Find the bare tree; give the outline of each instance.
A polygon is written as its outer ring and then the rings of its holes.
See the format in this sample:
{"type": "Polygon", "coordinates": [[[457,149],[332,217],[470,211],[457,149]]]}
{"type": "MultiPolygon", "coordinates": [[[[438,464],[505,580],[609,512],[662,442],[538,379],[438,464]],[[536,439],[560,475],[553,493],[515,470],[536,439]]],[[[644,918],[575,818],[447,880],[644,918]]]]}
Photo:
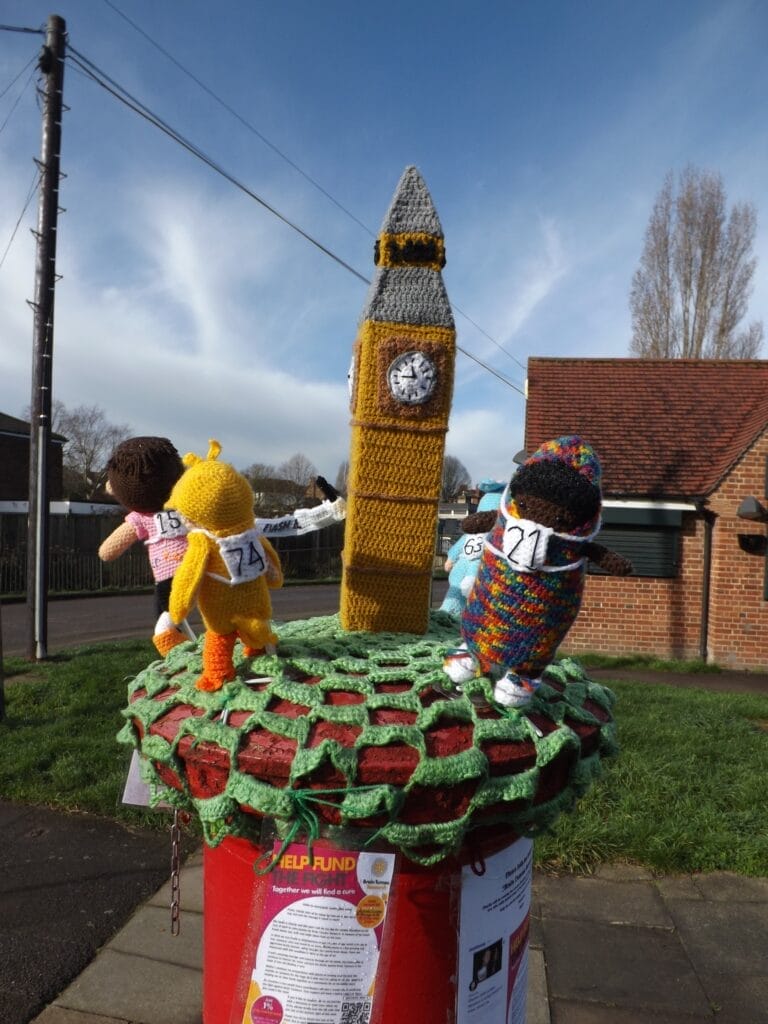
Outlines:
{"type": "Polygon", "coordinates": [[[304,496],[307,490],[318,474],[316,467],[308,458],[301,453],[296,453],[278,467],[277,476],[290,482],[293,486],[297,503],[304,496]]]}
{"type": "Polygon", "coordinates": [[[348,485],[349,463],[348,459],[341,462],[341,463],[337,472],[334,488],[341,494],[346,496],[348,491],[348,485]]]}
{"type": "Polygon", "coordinates": [[[752,254],[756,228],[756,212],[752,203],[736,203],[726,214],[726,195],[720,175],[688,167],[681,173],[676,193],[672,173],[668,174],[656,199],[646,231],[641,261],[633,277],[630,298],[633,332],[631,353],[648,358],[756,358],[764,335],[762,321],[754,321],[739,332],[738,326],[746,314],[756,262],[752,254]]]}
{"type": "Polygon", "coordinates": [[[441,501],[446,502],[454,501],[462,490],[470,484],[470,475],[463,463],[456,457],[451,455],[445,455],[444,459],[441,489],[441,501]]]}
{"type": "Polygon", "coordinates": [[[101,408],[95,405],[89,406],[81,405],[69,410],[64,403],[58,400],[53,403],[52,414],[52,429],[68,438],[63,450],[64,484],[65,493],[68,498],[78,500],[93,500],[104,487],[106,480],[106,465],[114,448],[132,434],[132,428],[125,424],[114,424],[109,421],[101,408]]]}

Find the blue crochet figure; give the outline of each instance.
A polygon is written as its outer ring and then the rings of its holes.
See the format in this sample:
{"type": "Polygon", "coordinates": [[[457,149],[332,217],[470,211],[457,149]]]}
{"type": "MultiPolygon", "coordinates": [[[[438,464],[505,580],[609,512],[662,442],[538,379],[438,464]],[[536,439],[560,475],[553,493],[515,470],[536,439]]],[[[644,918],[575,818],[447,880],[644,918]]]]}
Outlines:
{"type": "Polygon", "coordinates": [[[439,609],[457,620],[461,617],[467,598],[478,572],[485,534],[493,527],[504,489],[506,483],[492,480],[483,480],[479,485],[479,489],[482,493],[476,512],[464,519],[461,526],[463,534],[451,547],[446,555],[445,567],[448,572],[449,588],[439,609]]]}

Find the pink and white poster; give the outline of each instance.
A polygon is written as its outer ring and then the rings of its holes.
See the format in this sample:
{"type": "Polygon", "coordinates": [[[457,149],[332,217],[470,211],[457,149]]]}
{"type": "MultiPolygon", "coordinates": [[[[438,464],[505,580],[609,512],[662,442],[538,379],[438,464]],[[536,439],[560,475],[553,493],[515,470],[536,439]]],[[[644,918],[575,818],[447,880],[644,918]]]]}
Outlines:
{"type": "MultiPolygon", "coordinates": [[[[395,865],[395,854],[316,848],[312,858],[306,845],[291,843],[271,872],[241,1024],[368,1024],[372,1008],[377,967],[395,865]]],[[[275,843],[275,855],[281,844],[275,843]]]]}

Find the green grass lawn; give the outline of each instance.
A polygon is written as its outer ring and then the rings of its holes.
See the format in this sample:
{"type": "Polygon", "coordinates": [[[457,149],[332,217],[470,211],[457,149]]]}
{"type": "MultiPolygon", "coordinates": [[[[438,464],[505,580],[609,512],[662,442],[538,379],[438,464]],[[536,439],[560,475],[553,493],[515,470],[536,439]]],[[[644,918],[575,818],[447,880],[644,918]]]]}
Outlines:
{"type": "Polygon", "coordinates": [[[18,658],[5,659],[6,717],[0,724],[0,795],[3,799],[70,810],[90,811],[129,823],[167,825],[167,816],[126,807],[120,801],[131,753],[114,739],[123,722],[120,711],[127,704],[127,681],[157,656],[150,641],[141,639],[73,648],[37,665],[18,658]]]}
{"type": "MultiPolygon", "coordinates": [[[[537,863],[560,870],[587,871],[604,862],[635,862],[663,872],[689,872],[727,869],[750,875],[768,875],[768,696],[730,695],[644,683],[610,683],[618,697],[616,712],[622,751],[618,759],[606,764],[603,778],[578,805],[575,814],[561,817],[553,835],[537,840],[537,863]]],[[[129,753],[115,741],[127,695],[127,680],[156,656],[147,639],[75,648],[37,666],[15,658],[6,660],[6,720],[0,723],[0,796],[9,800],[102,814],[131,823],[167,827],[167,815],[125,808],[120,802],[129,753]]]]}

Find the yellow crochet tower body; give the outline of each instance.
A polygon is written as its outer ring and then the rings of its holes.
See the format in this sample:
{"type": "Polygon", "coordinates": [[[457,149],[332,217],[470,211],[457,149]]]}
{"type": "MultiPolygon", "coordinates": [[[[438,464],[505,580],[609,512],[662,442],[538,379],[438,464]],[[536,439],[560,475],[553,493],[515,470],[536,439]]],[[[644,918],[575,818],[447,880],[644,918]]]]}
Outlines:
{"type": "Polygon", "coordinates": [[[346,630],[387,631],[422,633],[427,630],[439,498],[447,427],[453,386],[455,355],[455,326],[440,271],[445,262],[442,229],[427,188],[415,166],[403,173],[376,244],[376,271],[361,318],[351,374],[352,427],[340,623],[346,630]]]}

